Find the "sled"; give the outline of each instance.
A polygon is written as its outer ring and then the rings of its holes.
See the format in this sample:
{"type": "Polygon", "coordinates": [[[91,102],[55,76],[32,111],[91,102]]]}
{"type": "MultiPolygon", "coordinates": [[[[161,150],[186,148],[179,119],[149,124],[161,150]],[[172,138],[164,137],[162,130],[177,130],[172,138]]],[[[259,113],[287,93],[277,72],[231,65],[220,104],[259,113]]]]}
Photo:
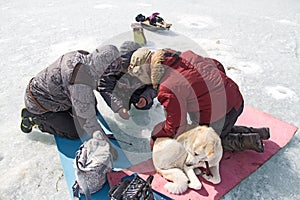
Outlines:
{"type": "Polygon", "coordinates": [[[146,17],[144,15],[140,14],[136,16],[135,20],[141,24],[139,25],[147,30],[155,32],[155,31],[164,30],[169,30],[172,25],[173,24],[167,23],[166,23],[162,17],[160,17],[158,12],[156,12],[151,15],[152,16],[146,17]]]}
{"type": "Polygon", "coordinates": [[[155,32],[156,31],[162,31],[169,30],[172,24],[170,24],[166,23],[155,26],[154,26],[148,23],[150,22],[146,21],[145,22],[141,22],[141,25],[144,29],[155,32]]]}

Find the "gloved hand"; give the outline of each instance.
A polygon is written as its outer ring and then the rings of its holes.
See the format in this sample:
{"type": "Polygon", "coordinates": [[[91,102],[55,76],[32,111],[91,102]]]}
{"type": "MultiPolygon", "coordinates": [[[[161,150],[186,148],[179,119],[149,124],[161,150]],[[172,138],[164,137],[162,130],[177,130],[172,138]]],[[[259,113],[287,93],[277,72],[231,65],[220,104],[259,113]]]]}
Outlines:
{"type": "Polygon", "coordinates": [[[126,120],[128,120],[130,118],[130,114],[129,116],[128,112],[126,108],[122,108],[120,109],[119,109],[118,113],[120,117],[126,120]]]}
{"type": "Polygon", "coordinates": [[[147,101],[144,97],[140,97],[138,102],[136,103],[136,107],[141,108],[145,107],[147,105],[147,101]]]}

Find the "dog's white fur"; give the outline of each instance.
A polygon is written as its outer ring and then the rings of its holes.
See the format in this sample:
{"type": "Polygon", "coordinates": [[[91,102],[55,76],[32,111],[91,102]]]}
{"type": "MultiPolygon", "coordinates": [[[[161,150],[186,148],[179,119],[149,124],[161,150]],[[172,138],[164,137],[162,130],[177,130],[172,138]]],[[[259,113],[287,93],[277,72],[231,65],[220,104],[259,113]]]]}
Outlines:
{"type": "Polygon", "coordinates": [[[157,138],[154,144],[152,156],[154,165],[157,172],[163,176],[166,179],[170,181],[164,187],[168,192],[176,194],[181,194],[186,191],[188,187],[197,190],[201,189],[202,185],[196,175],[202,174],[203,178],[212,183],[217,184],[221,182],[219,171],[219,163],[222,157],[223,152],[220,138],[217,134],[211,127],[203,126],[198,126],[181,134],[177,139],[173,139],[166,137],[157,138]],[[209,166],[212,176],[207,175],[202,173],[199,167],[205,167],[205,161],[209,162],[209,166]]]}

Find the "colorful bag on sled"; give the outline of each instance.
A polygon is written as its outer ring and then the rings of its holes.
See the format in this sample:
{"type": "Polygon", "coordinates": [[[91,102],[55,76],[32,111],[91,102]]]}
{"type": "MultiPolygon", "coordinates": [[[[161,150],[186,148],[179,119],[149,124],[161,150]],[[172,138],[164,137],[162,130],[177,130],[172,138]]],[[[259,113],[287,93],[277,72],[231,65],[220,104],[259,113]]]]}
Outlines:
{"type": "Polygon", "coordinates": [[[136,16],[135,20],[140,23],[142,27],[150,31],[167,30],[169,30],[172,25],[173,24],[165,22],[163,18],[159,16],[159,14],[160,13],[156,12],[154,13],[148,17],[143,16],[145,15],[140,14],[136,16]]]}

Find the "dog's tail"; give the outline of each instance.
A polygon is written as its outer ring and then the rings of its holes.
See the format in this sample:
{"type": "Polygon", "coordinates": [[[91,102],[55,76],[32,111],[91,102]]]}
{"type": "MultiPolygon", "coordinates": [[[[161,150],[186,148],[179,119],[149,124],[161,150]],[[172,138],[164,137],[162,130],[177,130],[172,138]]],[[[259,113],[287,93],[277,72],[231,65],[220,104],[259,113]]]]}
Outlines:
{"type": "Polygon", "coordinates": [[[160,173],[163,177],[171,182],[166,183],[164,187],[168,192],[175,194],[180,194],[184,193],[187,189],[188,187],[188,183],[189,179],[188,178],[182,170],[178,168],[170,168],[172,169],[163,170],[159,170],[158,173],[160,173]]]}

